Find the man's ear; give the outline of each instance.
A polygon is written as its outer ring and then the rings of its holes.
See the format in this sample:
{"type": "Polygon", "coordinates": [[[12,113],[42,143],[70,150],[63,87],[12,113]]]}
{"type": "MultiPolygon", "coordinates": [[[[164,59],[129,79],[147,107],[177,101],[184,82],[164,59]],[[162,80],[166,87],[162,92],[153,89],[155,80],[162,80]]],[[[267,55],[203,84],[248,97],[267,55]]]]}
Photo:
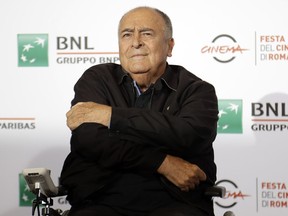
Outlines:
{"type": "Polygon", "coordinates": [[[168,42],[168,51],[167,56],[170,57],[172,56],[172,51],[175,44],[174,39],[172,38],[170,38],[168,42]]]}

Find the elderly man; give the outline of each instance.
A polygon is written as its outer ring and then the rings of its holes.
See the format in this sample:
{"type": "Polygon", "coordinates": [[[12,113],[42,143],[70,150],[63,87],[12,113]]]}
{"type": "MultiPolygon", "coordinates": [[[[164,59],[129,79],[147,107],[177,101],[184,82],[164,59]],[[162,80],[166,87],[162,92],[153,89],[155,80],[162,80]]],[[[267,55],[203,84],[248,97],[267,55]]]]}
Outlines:
{"type": "Polygon", "coordinates": [[[177,216],[196,216],[213,215],[213,204],[210,198],[204,197],[203,192],[207,186],[213,185],[216,179],[216,169],[212,144],[216,136],[216,130],[218,110],[216,93],[213,86],[197,77],[181,66],[167,64],[167,57],[171,57],[174,44],[174,40],[172,36],[172,25],[168,16],[158,9],[149,7],[137,7],[127,12],[120,20],[118,34],[120,59],[121,65],[109,63],[93,66],[84,73],[75,85],[75,96],[72,102],[72,107],[67,113],[67,125],[72,130],[71,145],[71,151],[65,161],[61,175],[61,184],[68,189],[68,199],[71,205],[70,215],[75,216],[177,216]]]}

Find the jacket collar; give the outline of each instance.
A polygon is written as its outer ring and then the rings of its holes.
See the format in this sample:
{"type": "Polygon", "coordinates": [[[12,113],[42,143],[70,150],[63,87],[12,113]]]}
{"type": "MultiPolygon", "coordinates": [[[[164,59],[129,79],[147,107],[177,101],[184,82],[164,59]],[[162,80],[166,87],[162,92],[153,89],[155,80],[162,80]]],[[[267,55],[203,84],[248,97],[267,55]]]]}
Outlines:
{"type": "Polygon", "coordinates": [[[161,77],[162,83],[163,83],[169,88],[174,91],[178,91],[175,89],[177,89],[178,77],[177,78],[175,71],[174,73],[170,65],[167,62],[166,66],[166,70],[165,72],[161,77]]]}
{"type": "MultiPolygon", "coordinates": [[[[167,63],[166,65],[166,69],[162,76],[156,81],[155,86],[156,90],[161,90],[162,86],[164,85],[168,87],[170,89],[174,91],[176,91],[177,87],[178,77],[177,79],[176,73],[172,70],[171,66],[167,63]]],[[[129,74],[121,67],[121,66],[117,68],[116,78],[119,85],[125,81],[125,80],[129,82],[133,82],[133,80],[129,74]]]]}

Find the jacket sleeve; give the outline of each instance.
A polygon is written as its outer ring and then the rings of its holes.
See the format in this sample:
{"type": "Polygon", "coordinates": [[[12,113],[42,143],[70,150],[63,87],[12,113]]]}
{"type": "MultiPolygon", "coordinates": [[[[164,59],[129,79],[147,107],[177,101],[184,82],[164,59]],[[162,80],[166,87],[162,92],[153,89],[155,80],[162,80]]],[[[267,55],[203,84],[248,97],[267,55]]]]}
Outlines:
{"type": "Polygon", "coordinates": [[[148,144],[146,145],[143,143],[138,143],[121,139],[119,135],[115,133],[110,132],[107,128],[99,124],[93,123],[84,123],[72,132],[71,143],[71,151],[76,153],[87,161],[95,162],[105,168],[137,170],[156,171],[163,161],[166,155],[160,149],[155,147],[148,144]]]}
{"type": "Polygon", "coordinates": [[[179,152],[179,155],[187,154],[192,155],[202,154],[211,150],[211,142],[215,139],[217,126],[218,114],[218,106],[217,99],[214,87],[210,84],[201,80],[197,80],[182,92],[180,97],[173,99],[168,111],[164,111],[163,113],[145,109],[141,109],[114,107],[113,106],[111,122],[111,129],[118,131],[125,140],[144,140],[149,143],[157,145],[168,149],[168,151],[174,152],[179,152]]]}

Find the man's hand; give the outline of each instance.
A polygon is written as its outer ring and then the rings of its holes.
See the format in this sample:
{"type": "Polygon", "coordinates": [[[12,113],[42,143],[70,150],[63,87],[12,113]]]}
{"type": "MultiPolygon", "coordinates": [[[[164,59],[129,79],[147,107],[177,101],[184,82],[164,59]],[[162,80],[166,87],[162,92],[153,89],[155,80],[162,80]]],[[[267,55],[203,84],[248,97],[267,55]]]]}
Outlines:
{"type": "Polygon", "coordinates": [[[76,129],[79,126],[83,123],[98,123],[107,126],[111,123],[110,122],[112,112],[112,108],[109,106],[96,103],[92,102],[80,102],[75,105],[68,111],[66,115],[67,119],[67,126],[72,130],[76,129]]]}
{"type": "Polygon", "coordinates": [[[206,179],[206,175],[197,165],[189,163],[189,162],[182,159],[178,157],[170,156],[172,155],[167,155],[163,162],[160,166],[157,171],[164,176],[175,185],[183,191],[189,191],[190,189],[194,189],[200,182],[201,181],[205,181],[206,179]]]}

